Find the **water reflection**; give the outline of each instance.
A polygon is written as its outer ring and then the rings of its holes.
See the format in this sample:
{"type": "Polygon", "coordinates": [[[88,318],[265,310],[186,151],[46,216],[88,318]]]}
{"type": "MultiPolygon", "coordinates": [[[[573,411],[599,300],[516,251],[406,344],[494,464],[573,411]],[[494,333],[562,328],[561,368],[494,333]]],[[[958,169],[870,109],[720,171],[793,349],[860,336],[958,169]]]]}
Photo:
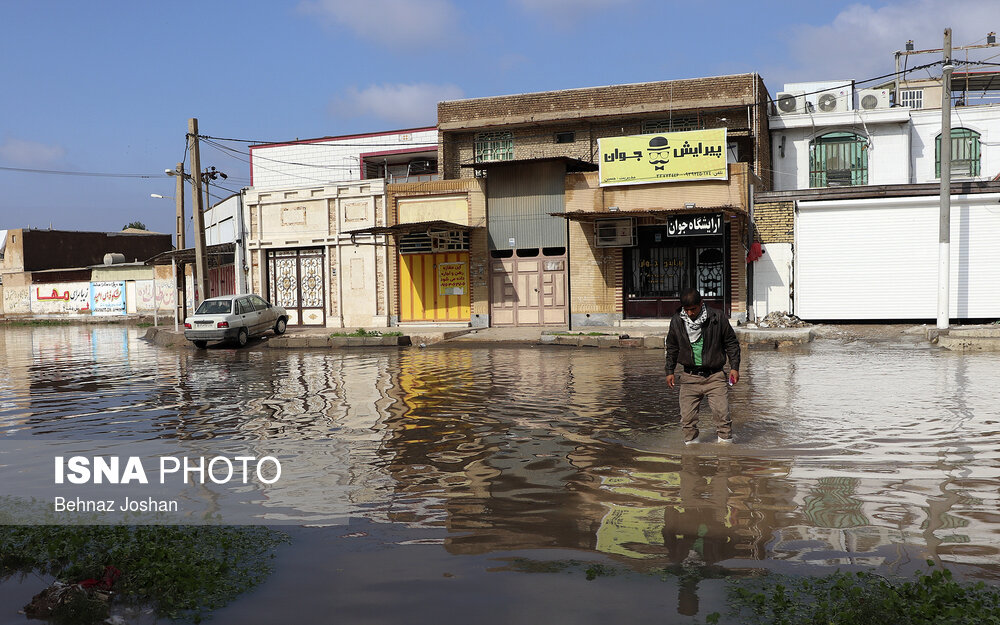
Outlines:
{"type": "MultiPolygon", "coordinates": [[[[749,352],[742,383],[731,397],[738,445],[681,445],[675,392],[662,385],[662,353],[642,350],[567,350],[538,348],[272,351],[260,346],[243,350],[164,350],[144,343],[127,327],[80,327],[0,329],[0,436],[143,441],[240,441],[298,459],[302,477],[266,489],[264,506],[308,520],[332,511],[326,484],[346,484],[349,493],[336,512],[417,529],[448,529],[442,548],[455,555],[556,547],[603,553],[638,571],[672,567],[737,570],[769,562],[906,567],[918,556],[967,565],[977,577],[998,576],[1000,429],[994,415],[1000,390],[974,380],[990,379],[1000,362],[994,354],[951,354],[920,345],[821,343],[792,352],[749,352]]],[[[698,611],[696,582],[682,591],[680,612],[698,611]]]]}

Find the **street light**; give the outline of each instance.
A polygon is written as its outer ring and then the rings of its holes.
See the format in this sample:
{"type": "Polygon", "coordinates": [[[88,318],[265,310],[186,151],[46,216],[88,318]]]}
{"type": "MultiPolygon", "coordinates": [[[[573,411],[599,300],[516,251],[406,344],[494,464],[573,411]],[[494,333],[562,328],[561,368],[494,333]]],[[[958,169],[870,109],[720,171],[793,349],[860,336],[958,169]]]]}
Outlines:
{"type": "Polygon", "coordinates": [[[165,196],[160,194],[152,193],[150,195],[151,198],[162,199],[176,199],[172,196],[165,196]]]}

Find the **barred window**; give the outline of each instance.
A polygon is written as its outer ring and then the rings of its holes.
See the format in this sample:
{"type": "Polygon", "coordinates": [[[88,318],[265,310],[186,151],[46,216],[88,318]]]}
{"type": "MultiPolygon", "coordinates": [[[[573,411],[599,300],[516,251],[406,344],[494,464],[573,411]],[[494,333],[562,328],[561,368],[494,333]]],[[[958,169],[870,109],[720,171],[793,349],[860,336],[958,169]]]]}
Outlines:
{"type": "Polygon", "coordinates": [[[642,134],[648,134],[677,131],[699,130],[704,128],[704,123],[696,116],[689,116],[678,116],[668,119],[647,120],[642,123],[642,134]]]}
{"type": "Polygon", "coordinates": [[[480,133],[476,134],[474,144],[475,158],[475,162],[484,162],[513,160],[514,156],[513,150],[514,146],[513,135],[511,131],[496,132],[480,133]]]}
{"type": "Polygon", "coordinates": [[[815,139],[810,144],[810,188],[844,186],[856,186],[868,184],[867,140],[862,136],[848,132],[836,132],[826,134],[815,139]]]}
{"type": "MultiPolygon", "coordinates": [[[[965,128],[952,128],[951,133],[951,170],[952,176],[965,177],[975,177],[980,176],[981,146],[979,133],[965,128]]],[[[935,164],[935,174],[936,178],[941,178],[941,135],[936,136],[935,151],[936,157],[935,164]]]]}
{"type": "Polygon", "coordinates": [[[899,105],[909,107],[916,109],[922,108],[923,100],[923,89],[916,89],[914,90],[899,90],[899,105]]]}

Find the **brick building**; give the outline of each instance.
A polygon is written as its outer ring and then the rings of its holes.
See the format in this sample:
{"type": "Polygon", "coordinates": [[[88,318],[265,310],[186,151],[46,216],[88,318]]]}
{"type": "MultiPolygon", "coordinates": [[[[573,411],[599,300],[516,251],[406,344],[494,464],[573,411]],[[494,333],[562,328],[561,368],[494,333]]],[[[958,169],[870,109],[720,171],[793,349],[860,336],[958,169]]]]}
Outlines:
{"type": "Polygon", "coordinates": [[[758,74],[738,75],[578,89],[443,102],[438,105],[438,163],[443,179],[454,180],[477,178],[485,180],[490,325],[610,325],[626,318],[667,317],[676,309],[681,288],[712,284],[709,302],[738,318],[747,312],[746,248],[750,241],[750,189],[767,190],[771,156],[766,108],[769,96],[758,74]],[[725,172],[721,179],[689,181],[602,185],[598,174],[601,142],[626,137],[658,138],[664,143],[684,131],[724,130],[725,172]],[[718,228],[702,237],[675,237],[668,224],[673,218],[712,219],[718,228]],[[629,234],[619,239],[600,236],[618,226],[629,234]]]}

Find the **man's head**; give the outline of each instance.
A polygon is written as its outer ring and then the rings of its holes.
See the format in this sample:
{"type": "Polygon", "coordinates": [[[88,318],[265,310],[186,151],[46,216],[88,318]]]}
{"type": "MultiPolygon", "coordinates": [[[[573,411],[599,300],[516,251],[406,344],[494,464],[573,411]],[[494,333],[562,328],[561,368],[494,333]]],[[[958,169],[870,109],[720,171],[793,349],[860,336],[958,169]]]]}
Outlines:
{"type": "Polygon", "coordinates": [[[682,291],[680,298],[681,305],[685,313],[692,319],[696,319],[700,314],[702,306],[702,299],[699,291],[693,288],[689,288],[682,291]]]}

